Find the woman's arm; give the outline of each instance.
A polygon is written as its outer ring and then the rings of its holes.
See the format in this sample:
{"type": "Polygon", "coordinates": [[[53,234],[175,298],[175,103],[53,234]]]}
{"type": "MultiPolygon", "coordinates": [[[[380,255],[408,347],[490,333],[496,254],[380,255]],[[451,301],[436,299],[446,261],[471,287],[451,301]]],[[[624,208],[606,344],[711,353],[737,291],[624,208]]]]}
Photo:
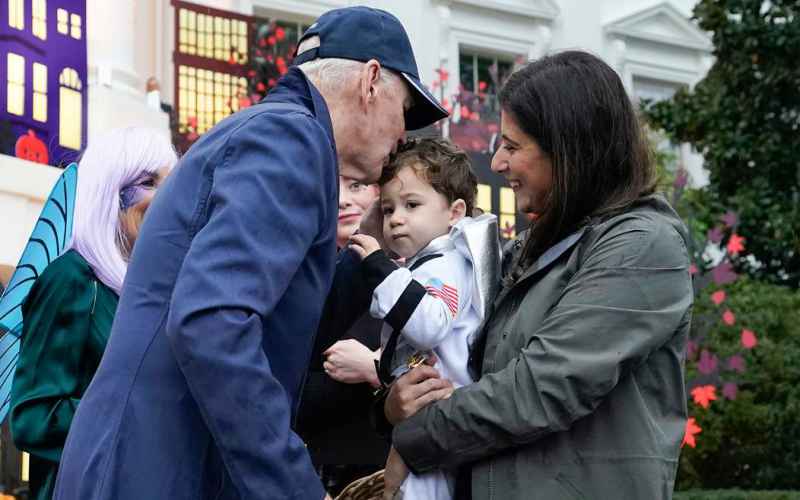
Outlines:
{"type": "Polygon", "coordinates": [[[94,297],[94,283],[71,272],[59,273],[55,268],[45,272],[32,288],[24,309],[25,320],[18,362],[12,387],[10,421],[12,436],[17,447],[43,459],[58,462],[81,395],[81,359],[90,331],[91,309],[94,297]]]}
{"type": "MultiPolygon", "coordinates": [[[[602,236],[589,249],[581,267],[568,284],[555,307],[530,336],[527,344],[509,364],[497,372],[485,375],[477,383],[456,390],[450,398],[428,406],[394,428],[393,443],[410,468],[416,472],[424,472],[441,467],[451,467],[481,459],[567,429],[577,420],[592,413],[622,378],[642,364],[650,353],[662,346],[689,317],[692,297],[686,249],[677,232],[667,225],[627,224],[622,223],[602,236]]],[[[393,400],[387,401],[387,416],[396,418],[398,405],[405,405],[405,415],[414,409],[412,389],[427,398],[427,392],[410,384],[399,385],[393,400]]]]}

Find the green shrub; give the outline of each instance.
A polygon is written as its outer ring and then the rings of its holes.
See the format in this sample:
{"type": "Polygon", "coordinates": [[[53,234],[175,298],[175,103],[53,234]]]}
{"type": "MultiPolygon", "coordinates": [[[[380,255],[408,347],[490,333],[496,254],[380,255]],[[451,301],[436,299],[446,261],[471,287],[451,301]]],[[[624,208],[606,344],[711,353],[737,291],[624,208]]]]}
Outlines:
{"type": "MultiPolygon", "coordinates": [[[[725,382],[735,382],[739,388],[736,398],[730,401],[719,393],[708,409],[704,409],[690,401],[690,412],[703,431],[696,436],[697,448],[685,446],[682,451],[676,489],[705,488],[800,489],[800,293],[784,287],[742,278],[724,287],[728,297],[718,307],[709,298],[718,287],[711,285],[700,291],[696,299],[691,338],[718,357],[719,370],[710,376],[698,373],[697,355],[687,365],[687,380],[720,385],[725,382]],[[747,369],[741,374],[727,368],[726,362],[729,356],[743,351],[747,369]],[[759,343],[751,350],[743,350],[740,338],[743,327],[755,331],[759,343]],[[736,323],[729,327],[719,319],[727,308],[736,314],[736,323]]],[[[682,498],[791,498],[787,497],[752,497],[748,496],[690,497],[682,498]]]]}

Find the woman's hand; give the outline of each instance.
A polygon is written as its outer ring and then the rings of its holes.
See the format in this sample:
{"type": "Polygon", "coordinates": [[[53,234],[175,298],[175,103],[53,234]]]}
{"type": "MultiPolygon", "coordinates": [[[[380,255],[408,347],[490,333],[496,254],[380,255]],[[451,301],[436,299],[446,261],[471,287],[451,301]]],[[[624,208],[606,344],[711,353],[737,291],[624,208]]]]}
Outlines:
{"type": "Polygon", "coordinates": [[[435,401],[449,398],[454,390],[452,383],[448,380],[441,378],[439,373],[431,366],[423,365],[414,368],[400,377],[392,384],[384,406],[385,417],[393,425],[412,416],[422,408],[435,401]]]}
{"type": "Polygon", "coordinates": [[[380,243],[374,237],[364,234],[355,234],[350,237],[350,248],[356,252],[362,260],[372,253],[381,249],[380,243]]]}
{"type": "Polygon", "coordinates": [[[349,384],[353,384],[366,382],[376,388],[380,385],[375,367],[375,359],[379,359],[379,351],[370,351],[365,345],[354,339],[346,339],[337,342],[323,353],[326,358],[323,364],[326,373],[335,380],[349,384]]]}
{"type": "Polygon", "coordinates": [[[394,500],[396,494],[405,479],[409,474],[409,470],[401,457],[394,447],[391,447],[387,460],[384,472],[384,485],[383,500],[394,500]]]}

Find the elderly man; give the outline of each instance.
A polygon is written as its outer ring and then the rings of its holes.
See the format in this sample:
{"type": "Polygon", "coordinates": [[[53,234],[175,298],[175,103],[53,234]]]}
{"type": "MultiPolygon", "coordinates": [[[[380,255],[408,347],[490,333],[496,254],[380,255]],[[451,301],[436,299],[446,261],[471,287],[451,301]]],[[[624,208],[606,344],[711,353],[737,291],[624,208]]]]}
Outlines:
{"type": "Polygon", "coordinates": [[[135,247],[108,347],[96,375],[78,409],[62,457],[55,498],[60,500],[125,499],[321,499],[326,495],[301,440],[289,429],[319,318],[333,274],[337,218],[337,174],[373,183],[408,129],[423,127],[447,115],[420,83],[410,43],[398,20],[386,12],[355,6],[325,13],[304,35],[295,64],[264,101],[223,120],[191,148],[154,200],[135,247]]]}

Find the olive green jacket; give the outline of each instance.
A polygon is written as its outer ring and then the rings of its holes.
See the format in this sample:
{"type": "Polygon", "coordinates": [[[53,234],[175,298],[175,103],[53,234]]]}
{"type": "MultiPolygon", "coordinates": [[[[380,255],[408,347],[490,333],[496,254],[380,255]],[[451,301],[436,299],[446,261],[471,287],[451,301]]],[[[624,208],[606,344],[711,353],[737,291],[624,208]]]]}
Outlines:
{"type": "Polygon", "coordinates": [[[472,464],[472,495],[474,500],[590,498],[595,499],[652,499],[671,498],[687,414],[684,375],[685,347],[689,330],[693,297],[684,224],[661,196],[649,196],[621,215],[592,223],[547,252],[514,283],[502,289],[484,326],[485,342],[480,380],[457,390],[450,399],[436,402],[394,428],[393,443],[413,471],[420,472],[472,464]]]}
{"type": "Polygon", "coordinates": [[[98,366],[109,336],[119,298],[113,291],[97,279],[86,261],[75,250],[70,250],[52,262],[35,282],[23,306],[24,325],[20,351],[11,393],[10,425],[13,441],[18,448],[30,453],[30,490],[32,499],[42,500],[51,498],[62,450],[76,409],[98,366]]]}

